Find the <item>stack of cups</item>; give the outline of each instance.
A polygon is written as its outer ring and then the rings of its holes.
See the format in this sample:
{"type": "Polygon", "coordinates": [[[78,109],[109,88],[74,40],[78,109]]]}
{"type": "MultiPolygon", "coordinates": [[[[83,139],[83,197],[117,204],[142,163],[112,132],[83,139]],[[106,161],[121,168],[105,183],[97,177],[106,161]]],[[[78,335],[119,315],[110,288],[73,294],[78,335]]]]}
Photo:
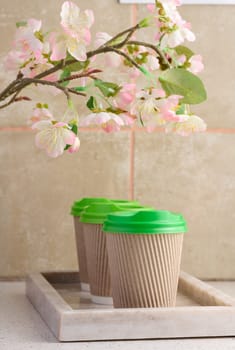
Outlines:
{"type": "Polygon", "coordinates": [[[87,263],[85,244],[83,232],[83,225],[80,221],[80,217],[83,210],[89,205],[94,202],[105,203],[109,202],[109,200],[105,198],[98,198],[94,197],[96,198],[84,198],[78,201],[75,201],[71,209],[71,214],[74,218],[74,222],[76,242],[77,250],[77,254],[79,269],[80,276],[81,288],[84,291],[88,291],[90,290],[88,274],[87,263]]]}
{"type": "Polygon", "coordinates": [[[137,202],[117,201],[115,202],[121,205],[114,204],[114,202],[106,203],[93,203],[85,208],[80,217],[80,222],[83,223],[83,229],[85,242],[88,272],[92,302],[100,304],[113,304],[111,285],[109,266],[106,244],[106,236],[103,232],[103,224],[108,214],[115,212],[130,210],[138,210],[142,208],[137,202]]]}
{"type": "Polygon", "coordinates": [[[166,211],[144,210],[136,212],[124,212],[112,213],[108,215],[104,223],[103,231],[106,232],[106,238],[111,281],[112,292],[114,307],[119,308],[162,307],[175,307],[180,265],[183,237],[186,230],[186,224],[184,219],[181,214],[176,214],[166,211]]]}

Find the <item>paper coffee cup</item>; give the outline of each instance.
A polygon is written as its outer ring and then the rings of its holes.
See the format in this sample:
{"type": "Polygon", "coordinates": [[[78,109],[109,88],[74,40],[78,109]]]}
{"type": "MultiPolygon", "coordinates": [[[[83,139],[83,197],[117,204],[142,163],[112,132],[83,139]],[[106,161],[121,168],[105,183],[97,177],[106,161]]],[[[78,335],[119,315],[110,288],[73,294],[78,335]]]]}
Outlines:
{"type": "Polygon", "coordinates": [[[105,202],[110,202],[108,199],[104,198],[99,198],[93,197],[95,198],[89,197],[91,198],[82,198],[81,200],[77,201],[74,202],[71,209],[71,213],[74,217],[74,223],[76,243],[79,270],[81,286],[81,290],[86,292],[90,291],[89,279],[88,275],[87,260],[85,245],[83,230],[83,223],[80,222],[80,216],[86,207],[92,203],[97,202],[102,202],[107,203],[105,202]]]}
{"type": "Polygon", "coordinates": [[[109,265],[106,244],[106,236],[102,229],[103,223],[109,213],[113,212],[124,211],[127,207],[129,210],[142,208],[138,203],[125,201],[125,206],[118,206],[113,203],[94,203],[88,206],[82,213],[80,220],[83,224],[85,244],[86,249],[88,272],[92,301],[95,303],[108,304],[112,303],[112,294],[110,276],[109,265]]]}
{"type": "Polygon", "coordinates": [[[94,298],[92,298],[93,302],[98,303],[108,303],[108,304],[112,303],[112,297],[110,275],[109,268],[107,251],[106,246],[106,239],[105,235],[102,230],[102,224],[90,224],[84,223],[84,234],[86,249],[88,270],[90,286],[90,290],[91,294],[94,298]],[[107,300],[104,298],[108,298],[107,300]]]}
{"type": "Polygon", "coordinates": [[[104,224],[104,230],[106,233],[106,238],[113,295],[114,307],[119,308],[163,307],[174,307],[176,302],[177,289],[180,270],[180,264],[184,232],[186,231],[186,225],[183,217],[179,214],[175,214],[165,211],[142,211],[135,213],[121,212],[108,215],[107,219],[104,224]]]}
{"type": "Polygon", "coordinates": [[[86,254],[84,237],[83,232],[83,225],[80,221],[80,217],[75,215],[74,219],[75,233],[76,243],[78,262],[80,275],[81,289],[84,291],[88,291],[90,290],[88,274],[87,263],[87,259],[86,254]]]}

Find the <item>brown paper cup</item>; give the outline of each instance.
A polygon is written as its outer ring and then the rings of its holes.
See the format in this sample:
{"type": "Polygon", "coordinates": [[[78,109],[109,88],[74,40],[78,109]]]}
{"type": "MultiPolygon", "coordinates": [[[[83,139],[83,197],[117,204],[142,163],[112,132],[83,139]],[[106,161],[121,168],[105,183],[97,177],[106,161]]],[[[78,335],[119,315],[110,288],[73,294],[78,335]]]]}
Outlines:
{"type": "Polygon", "coordinates": [[[74,217],[75,234],[76,240],[77,253],[79,269],[81,285],[81,289],[84,291],[89,291],[90,289],[88,276],[87,261],[85,245],[84,237],[83,232],[83,223],[80,222],[80,217],[74,217]]]}
{"type": "Polygon", "coordinates": [[[90,285],[91,297],[93,302],[103,304],[113,304],[111,289],[110,272],[109,273],[108,257],[106,247],[106,235],[103,233],[101,224],[89,224],[85,223],[83,224],[87,258],[88,273],[90,285]]]}
{"type": "Polygon", "coordinates": [[[183,239],[183,234],[139,234],[137,235],[121,233],[107,233],[106,237],[112,288],[114,307],[119,308],[160,307],[171,307],[175,306],[180,268],[181,255],[183,239]]]}

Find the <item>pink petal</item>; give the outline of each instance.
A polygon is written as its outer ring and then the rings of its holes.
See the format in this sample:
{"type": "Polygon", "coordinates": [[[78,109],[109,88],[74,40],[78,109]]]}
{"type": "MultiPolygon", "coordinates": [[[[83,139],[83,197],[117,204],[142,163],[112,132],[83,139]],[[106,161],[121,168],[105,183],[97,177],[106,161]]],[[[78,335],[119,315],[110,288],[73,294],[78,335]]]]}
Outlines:
{"type": "Polygon", "coordinates": [[[83,37],[87,45],[89,45],[91,41],[91,34],[89,29],[87,28],[85,28],[84,31],[84,36],[83,37]]]}
{"type": "Polygon", "coordinates": [[[74,144],[76,137],[76,135],[71,130],[67,130],[65,129],[63,140],[64,140],[65,144],[72,145],[74,144]]]}
{"type": "Polygon", "coordinates": [[[109,40],[111,39],[111,37],[108,33],[104,32],[100,32],[96,33],[96,35],[95,46],[98,47],[104,44],[109,40]]]}
{"type": "Polygon", "coordinates": [[[74,142],[71,147],[68,148],[68,152],[70,153],[74,153],[78,151],[80,147],[80,141],[78,137],[76,137],[74,141],[74,142]]]}
{"type": "Polygon", "coordinates": [[[66,52],[67,50],[66,45],[66,41],[61,40],[57,42],[52,46],[52,52],[51,57],[50,57],[52,61],[58,61],[62,59],[66,58],[66,52]]]}
{"type": "Polygon", "coordinates": [[[37,122],[32,125],[32,129],[36,129],[41,130],[46,129],[52,126],[52,124],[50,120],[42,120],[38,122],[37,122]]]}
{"type": "Polygon", "coordinates": [[[28,20],[27,23],[30,30],[34,32],[40,31],[42,25],[42,21],[41,20],[37,20],[33,18],[32,18],[28,20]]]}
{"type": "Polygon", "coordinates": [[[68,43],[68,50],[71,55],[79,61],[86,61],[87,59],[86,48],[83,44],[78,42],[74,39],[71,39],[68,43]]]}
{"type": "Polygon", "coordinates": [[[120,131],[120,126],[114,123],[110,123],[112,122],[102,125],[102,129],[106,132],[109,133],[116,132],[120,131]]]}

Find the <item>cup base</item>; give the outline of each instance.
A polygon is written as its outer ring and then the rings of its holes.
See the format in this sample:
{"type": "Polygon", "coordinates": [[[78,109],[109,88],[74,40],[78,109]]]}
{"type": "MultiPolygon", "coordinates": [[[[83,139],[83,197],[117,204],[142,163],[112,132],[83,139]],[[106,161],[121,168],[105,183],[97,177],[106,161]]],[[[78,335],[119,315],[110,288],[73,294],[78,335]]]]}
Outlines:
{"type": "Polygon", "coordinates": [[[91,301],[96,304],[107,305],[113,305],[113,299],[112,297],[108,297],[100,296],[91,295],[91,301]]]}
{"type": "Polygon", "coordinates": [[[90,292],[90,285],[88,283],[84,283],[82,281],[80,285],[81,287],[81,291],[88,292],[90,292]]]}

